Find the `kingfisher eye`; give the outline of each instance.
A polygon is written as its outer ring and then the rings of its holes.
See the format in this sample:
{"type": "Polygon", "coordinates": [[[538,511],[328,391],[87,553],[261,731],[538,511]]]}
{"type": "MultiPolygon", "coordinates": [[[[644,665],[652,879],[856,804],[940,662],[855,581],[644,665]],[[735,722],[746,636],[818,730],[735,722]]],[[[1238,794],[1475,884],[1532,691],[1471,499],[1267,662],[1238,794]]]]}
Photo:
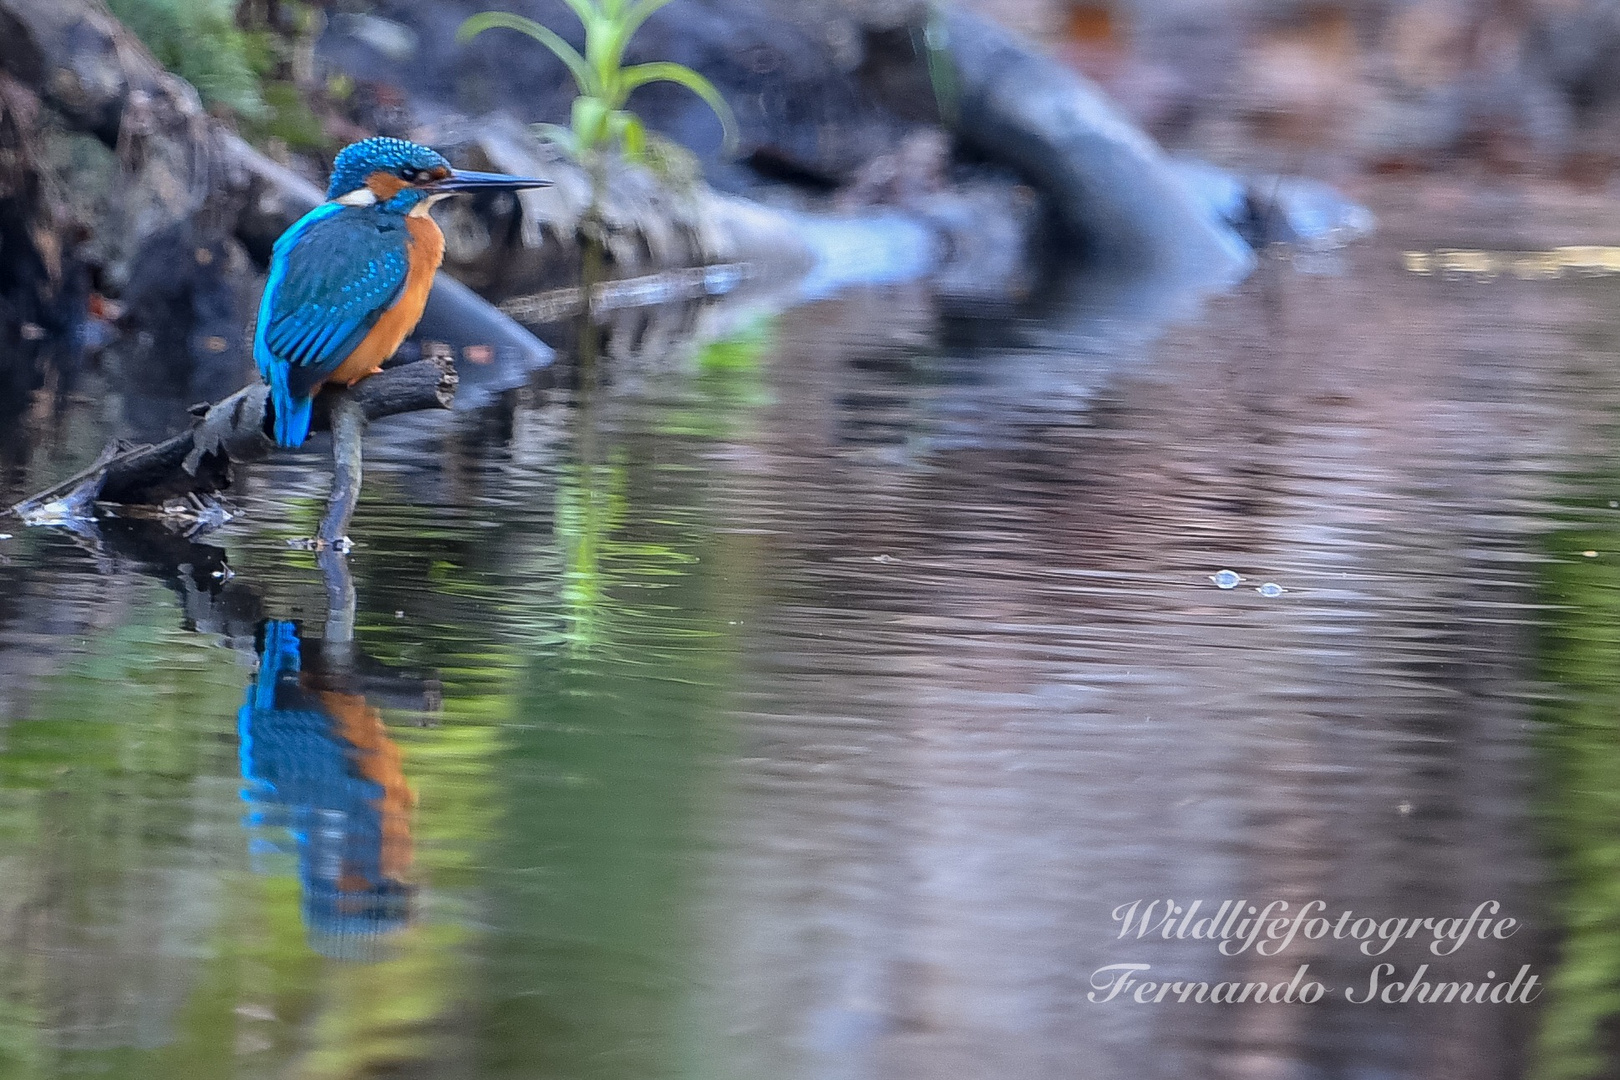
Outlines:
{"type": "Polygon", "coordinates": [[[399,176],[403,179],[409,182],[415,182],[421,175],[421,170],[412,166],[405,166],[399,172],[399,176]]]}

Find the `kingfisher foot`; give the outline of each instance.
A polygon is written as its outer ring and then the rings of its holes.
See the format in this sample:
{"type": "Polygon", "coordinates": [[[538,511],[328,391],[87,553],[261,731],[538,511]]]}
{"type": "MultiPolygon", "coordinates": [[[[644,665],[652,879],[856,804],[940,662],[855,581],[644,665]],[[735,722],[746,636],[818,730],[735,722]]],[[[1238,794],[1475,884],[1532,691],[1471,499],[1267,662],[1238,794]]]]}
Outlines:
{"type": "Polygon", "coordinates": [[[316,552],[332,551],[341,554],[347,554],[352,551],[354,544],[348,537],[344,536],[333,540],[328,540],[320,537],[294,538],[287,541],[288,548],[316,552]]]}

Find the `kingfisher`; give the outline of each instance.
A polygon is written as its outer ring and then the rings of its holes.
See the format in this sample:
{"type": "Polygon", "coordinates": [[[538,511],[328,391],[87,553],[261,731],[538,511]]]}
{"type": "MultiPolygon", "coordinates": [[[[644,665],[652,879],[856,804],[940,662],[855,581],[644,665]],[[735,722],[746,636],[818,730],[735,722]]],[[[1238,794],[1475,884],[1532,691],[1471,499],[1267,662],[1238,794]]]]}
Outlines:
{"type": "Polygon", "coordinates": [[[326,201],[293,224],[274,244],[268,280],[259,311],[254,348],[256,364],[271,393],[274,438],[280,446],[297,447],[308,438],[314,395],[328,382],[349,386],[379,371],[418,324],[444,253],[444,236],[428,212],[437,201],[463,192],[510,191],[549,186],[548,180],[457,170],[436,150],[405,140],[377,136],[345,147],[335,158],[326,201]]]}

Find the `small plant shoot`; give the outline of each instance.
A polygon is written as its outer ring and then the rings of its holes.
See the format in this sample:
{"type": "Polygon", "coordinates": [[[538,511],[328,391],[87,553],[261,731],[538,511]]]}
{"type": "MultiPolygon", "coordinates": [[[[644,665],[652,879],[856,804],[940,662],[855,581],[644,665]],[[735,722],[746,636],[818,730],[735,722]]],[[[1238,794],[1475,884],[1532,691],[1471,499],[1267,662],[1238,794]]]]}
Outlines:
{"type": "Polygon", "coordinates": [[[704,76],[676,62],[653,62],[624,66],[623,57],[630,40],[651,15],[671,0],[565,0],[585,29],[585,51],[583,55],[552,29],[525,17],[501,12],[486,12],[465,20],[457,35],[464,42],[490,29],[514,29],[539,41],[567,66],[580,92],[572,105],[571,126],[538,125],[541,132],[578,161],[603,148],[616,148],[629,160],[642,161],[647,152],[647,132],[640,118],[624,107],[634,89],[657,82],[673,83],[691,90],[712,109],[723,127],[725,153],[734,153],[738,141],[735,115],[715,86],[704,76]]]}

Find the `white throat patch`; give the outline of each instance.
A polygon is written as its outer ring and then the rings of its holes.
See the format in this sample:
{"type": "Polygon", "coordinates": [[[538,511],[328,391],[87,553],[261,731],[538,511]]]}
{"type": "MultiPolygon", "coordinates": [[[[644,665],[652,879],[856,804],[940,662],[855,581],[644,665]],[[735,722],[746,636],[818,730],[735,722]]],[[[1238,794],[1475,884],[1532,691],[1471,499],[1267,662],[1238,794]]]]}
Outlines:
{"type": "Polygon", "coordinates": [[[427,216],[433,205],[452,196],[455,192],[444,192],[430,195],[412,207],[409,216],[416,217],[427,216]]]}

